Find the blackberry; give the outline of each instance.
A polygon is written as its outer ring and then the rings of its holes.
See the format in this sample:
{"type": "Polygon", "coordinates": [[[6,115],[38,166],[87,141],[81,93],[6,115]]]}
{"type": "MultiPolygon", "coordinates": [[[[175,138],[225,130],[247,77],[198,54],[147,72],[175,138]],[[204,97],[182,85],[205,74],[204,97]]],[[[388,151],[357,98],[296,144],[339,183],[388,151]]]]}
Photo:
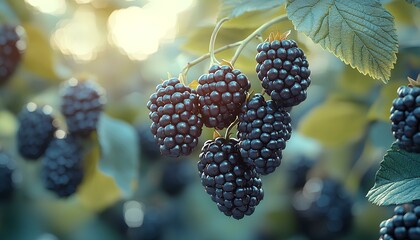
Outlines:
{"type": "Polygon", "coordinates": [[[82,150],[81,146],[73,136],[68,135],[63,138],[54,138],[51,142],[46,151],[42,164],[42,177],[44,185],[47,189],[52,191],[62,198],[67,197],[75,193],[83,178],[82,154],[82,150]]]}
{"type": "Polygon", "coordinates": [[[90,80],[79,80],[72,78],[63,85],[61,95],[62,99],[61,106],[61,113],[65,116],[68,130],[71,134],[87,137],[91,132],[96,130],[98,121],[104,105],[104,90],[94,82],[90,80]]]}
{"type": "Polygon", "coordinates": [[[139,143],[140,148],[142,157],[147,159],[150,160],[159,160],[161,157],[159,146],[150,130],[150,125],[148,124],[141,124],[136,127],[138,134],[139,138],[138,138],[140,142],[139,143]]]}
{"type": "Polygon", "coordinates": [[[202,121],[199,115],[198,97],[195,91],[181,83],[177,78],[171,78],[156,86],[156,92],[151,95],[147,106],[150,111],[149,117],[153,122],[150,128],[160,146],[160,150],[162,154],[172,157],[178,157],[182,155],[189,155],[198,143],[198,138],[201,134],[202,130],[202,121]]]}
{"type": "Polygon", "coordinates": [[[294,161],[290,161],[290,166],[288,169],[288,173],[289,185],[290,189],[295,190],[301,190],[304,186],[307,180],[308,172],[312,169],[313,165],[314,167],[315,161],[307,156],[301,155],[294,159],[292,160],[294,161]]]}
{"type": "Polygon", "coordinates": [[[309,66],[304,53],[297,45],[295,41],[283,39],[285,40],[276,40],[269,42],[267,41],[259,44],[257,47],[258,54],[256,56],[257,65],[256,70],[258,77],[262,82],[262,86],[266,92],[279,106],[286,107],[291,107],[297,105],[306,99],[307,95],[306,91],[311,82],[309,66]]]}
{"type": "Polygon", "coordinates": [[[188,159],[169,159],[164,162],[164,166],[162,171],[162,175],[160,181],[160,186],[162,190],[166,193],[171,196],[176,196],[182,193],[187,186],[191,183],[193,175],[191,167],[188,159]]]}
{"type": "Polygon", "coordinates": [[[254,212],[255,208],[263,198],[264,194],[263,192],[261,179],[255,169],[249,166],[245,163],[240,155],[238,145],[238,140],[234,139],[225,139],[220,137],[213,140],[206,141],[199,156],[198,168],[200,175],[202,184],[205,188],[206,192],[210,195],[212,200],[217,204],[218,209],[226,215],[239,220],[246,215],[250,215],[254,212]]]}
{"type": "Polygon", "coordinates": [[[3,150],[0,149],[0,200],[6,200],[10,199],[14,191],[13,172],[14,174],[15,167],[15,163],[13,158],[7,153],[3,150]]]}
{"type": "Polygon", "coordinates": [[[256,94],[245,104],[243,105],[241,113],[239,117],[238,133],[240,153],[245,162],[250,165],[255,166],[257,172],[264,175],[271,173],[281,164],[282,152],[286,145],[286,141],[290,139],[291,133],[291,121],[290,114],[282,108],[279,108],[275,102],[270,100],[266,102],[261,94],[256,94]]]}
{"type": "Polygon", "coordinates": [[[420,206],[411,204],[405,204],[403,205],[399,205],[394,208],[394,215],[390,218],[381,222],[379,226],[381,230],[379,231],[381,240],[390,239],[399,239],[420,240],[420,206]]]}
{"type": "Polygon", "coordinates": [[[16,70],[22,58],[22,55],[26,47],[23,37],[24,33],[24,29],[20,26],[13,26],[4,24],[0,26],[0,85],[4,84],[11,76],[16,70]]]}
{"type": "Polygon", "coordinates": [[[307,181],[302,191],[298,191],[293,198],[293,208],[299,229],[310,239],[318,240],[329,239],[337,239],[346,233],[351,229],[353,220],[352,209],[352,201],[348,193],[339,182],[332,179],[325,179],[313,178],[307,181]]]}
{"type": "Polygon", "coordinates": [[[241,107],[245,101],[247,93],[250,88],[250,83],[246,75],[242,74],[240,70],[234,69],[227,65],[214,65],[209,69],[209,73],[201,75],[198,80],[199,84],[197,88],[197,92],[199,96],[200,109],[203,121],[206,126],[211,128],[222,129],[229,126],[233,122],[240,112],[241,107]]]}
{"type": "Polygon", "coordinates": [[[20,155],[27,159],[37,159],[43,155],[52,138],[56,128],[54,125],[54,119],[52,115],[51,116],[52,109],[50,106],[46,105],[41,108],[34,103],[30,102],[27,106],[23,108],[19,115],[19,127],[17,133],[17,145],[20,155]]]}
{"type": "Polygon", "coordinates": [[[412,87],[402,86],[397,89],[398,96],[392,103],[390,119],[392,122],[392,130],[394,137],[395,137],[400,148],[409,151],[416,152],[420,152],[420,87],[412,87]]]}

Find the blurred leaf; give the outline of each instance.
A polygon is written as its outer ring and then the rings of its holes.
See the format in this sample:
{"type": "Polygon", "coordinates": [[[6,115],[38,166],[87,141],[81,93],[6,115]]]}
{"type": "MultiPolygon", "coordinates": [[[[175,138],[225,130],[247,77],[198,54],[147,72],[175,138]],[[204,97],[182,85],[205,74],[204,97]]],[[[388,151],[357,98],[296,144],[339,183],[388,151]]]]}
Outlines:
{"type": "Polygon", "coordinates": [[[19,1],[13,0],[5,0],[10,6],[13,10],[14,13],[18,16],[20,20],[25,21],[30,21],[32,16],[32,13],[27,6],[27,5],[26,1],[22,0],[17,0],[19,1]]]}
{"type": "Polygon", "coordinates": [[[100,156],[99,145],[95,145],[86,156],[84,160],[85,177],[82,183],[78,188],[77,195],[83,205],[87,208],[94,211],[100,211],[116,203],[122,197],[122,193],[115,181],[111,176],[107,176],[99,170],[99,160],[100,156]]]}
{"type": "Polygon", "coordinates": [[[1,22],[5,22],[10,23],[19,24],[19,21],[20,22],[18,17],[9,4],[5,1],[0,1],[0,18],[1,22]]]}
{"type": "Polygon", "coordinates": [[[314,42],[319,44],[334,54],[343,61],[364,74],[368,74],[374,78],[379,79],[385,82],[389,79],[391,70],[396,60],[396,55],[398,48],[398,41],[394,24],[393,17],[379,2],[375,1],[355,0],[356,1],[336,0],[329,0],[325,1],[317,0],[302,1],[294,0],[288,0],[287,8],[288,16],[293,22],[297,31],[301,31],[310,37],[314,42]]]}
{"type": "Polygon", "coordinates": [[[367,115],[369,121],[378,121],[376,120],[389,122],[390,112],[390,111],[392,104],[393,99],[395,99],[398,95],[397,96],[397,91],[398,87],[402,85],[401,81],[393,81],[381,87],[383,88],[380,91],[379,95],[373,104],[370,108],[367,115]]]}
{"type": "Polygon", "coordinates": [[[98,134],[101,151],[101,159],[99,163],[99,168],[101,172],[115,179],[117,185],[120,187],[124,197],[130,197],[132,194],[134,185],[137,181],[138,167],[138,143],[136,130],[130,125],[122,121],[110,117],[105,114],[102,114],[98,124],[98,134]]]}
{"type": "Polygon", "coordinates": [[[365,105],[347,100],[340,99],[333,96],[328,99],[321,105],[312,110],[308,115],[303,118],[298,127],[299,132],[308,137],[311,137],[328,146],[338,146],[349,143],[352,143],[360,139],[364,134],[367,123],[366,111],[367,109],[365,105]]]}
{"type": "Polygon", "coordinates": [[[395,142],[385,155],[381,163],[375,179],[375,184],[371,190],[367,193],[368,200],[373,203],[379,205],[383,205],[400,204],[412,202],[414,200],[420,199],[420,154],[407,152],[399,148],[395,142]]]}
{"type": "Polygon", "coordinates": [[[16,131],[18,126],[16,118],[13,114],[7,111],[3,110],[4,111],[0,111],[0,136],[10,136],[14,134],[15,134],[16,131]]]}
{"type": "Polygon", "coordinates": [[[420,0],[405,0],[409,3],[412,4],[417,7],[420,8],[420,0]]]}
{"type": "Polygon", "coordinates": [[[354,97],[369,98],[372,90],[376,86],[378,86],[378,82],[373,80],[371,77],[362,74],[356,70],[348,66],[347,65],[341,75],[341,78],[339,82],[339,90],[347,94],[354,96],[354,97]]]}
{"type": "Polygon", "coordinates": [[[25,30],[26,34],[26,41],[27,47],[23,57],[23,67],[32,72],[38,75],[43,78],[51,80],[57,79],[57,75],[55,71],[55,64],[52,50],[48,39],[41,31],[38,27],[28,22],[22,25],[25,30]]]}
{"type": "Polygon", "coordinates": [[[387,11],[388,10],[394,17],[396,22],[399,22],[412,25],[415,24],[415,19],[414,21],[413,15],[417,14],[418,9],[417,9],[411,5],[402,3],[401,1],[393,1],[386,4],[387,11]]]}
{"type": "Polygon", "coordinates": [[[259,12],[247,12],[243,14],[238,17],[231,19],[223,24],[223,28],[236,28],[241,29],[252,28],[256,29],[257,28],[269,20],[278,16],[285,14],[286,12],[284,7],[275,7],[259,12]]]}
{"type": "Polygon", "coordinates": [[[219,17],[220,19],[225,17],[234,18],[240,16],[245,13],[249,12],[267,10],[281,5],[286,1],[282,0],[222,0],[222,4],[220,14],[219,12],[219,17]]]}

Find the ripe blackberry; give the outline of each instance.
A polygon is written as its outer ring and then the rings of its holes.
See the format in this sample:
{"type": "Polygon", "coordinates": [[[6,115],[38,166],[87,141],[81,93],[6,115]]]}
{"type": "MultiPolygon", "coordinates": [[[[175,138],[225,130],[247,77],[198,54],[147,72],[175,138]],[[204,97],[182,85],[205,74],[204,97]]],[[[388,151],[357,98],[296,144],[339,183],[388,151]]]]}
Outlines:
{"type": "Polygon", "coordinates": [[[379,226],[380,228],[380,240],[393,239],[399,239],[420,240],[420,205],[406,204],[396,206],[394,210],[394,216],[388,219],[381,222],[379,226]]]}
{"type": "Polygon", "coordinates": [[[203,121],[206,126],[211,128],[222,129],[229,126],[233,122],[240,112],[241,107],[245,101],[247,93],[250,88],[250,83],[246,76],[237,69],[233,69],[229,66],[225,65],[220,66],[218,65],[214,65],[209,69],[209,73],[201,75],[198,80],[199,84],[197,88],[197,92],[199,96],[200,109],[203,121]]]}
{"type": "Polygon", "coordinates": [[[6,200],[10,198],[11,197],[14,190],[13,173],[15,169],[15,165],[14,160],[9,154],[4,151],[0,149],[0,200],[6,200]]]}
{"type": "Polygon", "coordinates": [[[53,123],[54,119],[51,114],[52,108],[47,105],[42,107],[42,108],[31,102],[20,112],[18,120],[20,124],[17,133],[17,145],[19,153],[25,158],[34,160],[37,159],[43,155],[52,138],[56,128],[53,123]]]}
{"type": "Polygon", "coordinates": [[[276,40],[269,42],[267,41],[259,44],[257,47],[258,54],[256,56],[257,65],[256,70],[258,77],[262,82],[262,86],[266,92],[279,106],[286,107],[294,106],[305,100],[307,96],[306,90],[311,83],[309,66],[303,51],[297,45],[295,41],[283,39],[285,40],[276,40]]]}
{"type": "Polygon", "coordinates": [[[79,80],[72,78],[63,85],[61,95],[62,99],[61,106],[61,113],[65,116],[68,130],[71,134],[87,137],[91,132],[96,130],[98,121],[104,105],[104,90],[94,82],[90,80],[79,80]]]}
{"type": "Polygon", "coordinates": [[[254,212],[255,208],[263,198],[264,194],[263,192],[261,179],[255,169],[244,163],[240,155],[238,145],[238,140],[234,139],[225,139],[220,137],[213,140],[206,141],[199,156],[198,168],[200,175],[202,184],[205,188],[206,192],[210,195],[212,200],[217,204],[219,210],[223,212],[226,216],[231,216],[236,219],[241,219],[246,215],[250,215],[254,212]]]}
{"type": "Polygon", "coordinates": [[[190,164],[188,159],[169,159],[164,162],[164,166],[162,171],[162,175],[160,181],[160,186],[162,190],[166,193],[171,196],[176,196],[182,193],[187,186],[191,183],[193,176],[193,172],[190,164]]]}
{"type": "Polygon", "coordinates": [[[26,45],[23,39],[24,29],[20,26],[13,26],[4,24],[0,26],[0,85],[5,83],[11,76],[15,71],[21,61],[22,55],[26,47],[26,45]]]}
{"type": "Polygon", "coordinates": [[[70,135],[68,135],[63,138],[54,138],[51,142],[46,151],[42,164],[42,176],[45,188],[52,191],[62,198],[67,197],[75,193],[83,178],[82,153],[82,148],[75,138],[70,135]]]}
{"type": "Polygon", "coordinates": [[[397,89],[398,96],[392,103],[390,119],[392,122],[392,131],[394,136],[397,140],[399,147],[408,151],[416,152],[420,152],[420,87],[412,87],[402,86],[397,89]]]}
{"type": "Polygon", "coordinates": [[[159,146],[150,130],[150,125],[148,124],[141,124],[136,127],[138,134],[139,138],[139,144],[142,158],[145,158],[149,160],[159,160],[161,157],[159,146]]]}
{"type": "Polygon", "coordinates": [[[352,209],[352,201],[349,195],[340,183],[332,179],[325,179],[313,178],[307,181],[302,191],[298,191],[293,198],[293,208],[299,229],[310,239],[318,240],[331,239],[337,239],[346,233],[351,229],[353,220],[352,209]]]}
{"type": "Polygon", "coordinates": [[[278,107],[272,100],[266,102],[264,98],[261,94],[256,94],[245,104],[243,105],[242,110],[239,116],[238,134],[237,135],[240,141],[239,144],[240,153],[245,162],[250,165],[255,166],[257,172],[264,175],[271,173],[281,164],[282,152],[286,145],[286,141],[290,139],[291,133],[291,121],[290,114],[283,109],[278,107]]]}
{"type": "Polygon", "coordinates": [[[147,106],[150,111],[149,117],[153,122],[150,128],[160,146],[160,150],[163,155],[174,157],[178,157],[181,155],[189,155],[198,143],[198,138],[201,134],[202,130],[202,121],[199,115],[198,97],[195,91],[181,83],[177,78],[171,78],[156,86],[156,92],[151,95],[147,106]]]}

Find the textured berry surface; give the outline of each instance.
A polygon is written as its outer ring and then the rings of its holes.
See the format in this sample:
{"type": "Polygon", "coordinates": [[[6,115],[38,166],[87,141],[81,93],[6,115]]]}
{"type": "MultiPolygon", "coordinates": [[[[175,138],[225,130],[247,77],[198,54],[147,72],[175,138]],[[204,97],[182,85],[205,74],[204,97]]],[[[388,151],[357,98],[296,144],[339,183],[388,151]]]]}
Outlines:
{"type": "Polygon", "coordinates": [[[1,25],[0,28],[0,85],[6,82],[15,71],[21,61],[22,55],[25,49],[25,43],[23,39],[24,30],[21,26],[1,25]]]}
{"type": "Polygon", "coordinates": [[[297,192],[293,200],[293,207],[300,230],[311,239],[317,240],[332,239],[337,239],[346,233],[351,229],[353,220],[352,209],[352,200],[341,184],[332,179],[325,179],[313,178],[308,180],[302,191],[297,192]]]}
{"type": "Polygon", "coordinates": [[[226,215],[231,216],[236,219],[241,219],[246,215],[250,215],[254,212],[255,208],[263,198],[264,195],[262,187],[262,183],[260,178],[253,168],[244,163],[240,155],[238,147],[238,140],[234,139],[227,140],[219,137],[214,140],[210,140],[206,141],[199,156],[198,168],[200,175],[202,184],[205,188],[206,192],[210,195],[212,200],[217,204],[218,209],[226,215]]]}
{"type": "Polygon", "coordinates": [[[79,80],[72,78],[66,82],[66,83],[62,88],[62,94],[61,111],[66,119],[68,130],[71,134],[82,136],[88,136],[91,132],[96,130],[100,114],[102,112],[104,104],[104,92],[102,88],[94,82],[90,80],[79,80]]]}
{"type": "Polygon", "coordinates": [[[394,215],[390,218],[381,222],[379,226],[380,240],[391,239],[400,240],[420,240],[420,206],[411,204],[406,204],[404,205],[399,205],[394,208],[394,215]]]}
{"type": "Polygon", "coordinates": [[[394,136],[397,140],[399,147],[408,151],[420,152],[420,87],[412,87],[402,86],[397,90],[398,96],[395,100],[394,98],[391,109],[391,114],[390,118],[392,122],[392,131],[394,136]]]}
{"type": "Polygon", "coordinates": [[[258,77],[262,82],[262,86],[268,95],[280,106],[289,107],[297,105],[306,99],[307,95],[306,91],[311,82],[309,66],[303,51],[298,47],[295,41],[291,40],[275,40],[273,41],[260,43],[257,47],[258,54],[256,56],[257,65],[256,70],[258,77]]]}
{"type": "Polygon", "coordinates": [[[156,92],[151,95],[147,106],[150,111],[149,117],[152,121],[151,130],[160,146],[160,150],[163,155],[174,157],[178,157],[182,155],[189,155],[198,143],[198,137],[201,135],[203,123],[199,115],[198,101],[198,97],[195,91],[181,83],[176,77],[165,81],[156,87],[156,92]]]}
{"type": "Polygon", "coordinates": [[[162,190],[166,193],[171,196],[176,196],[182,193],[187,186],[193,181],[194,173],[191,165],[188,159],[169,159],[163,163],[164,165],[160,182],[160,186],[162,190]]]}
{"type": "Polygon", "coordinates": [[[82,163],[82,149],[76,139],[68,135],[64,138],[54,138],[47,149],[42,164],[42,176],[45,188],[52,191],[60,197],[67,197],[75,193],[83,178],[84,173],[82,163]]]}
{"type": "Polygon", "coordinates": [[[243,105],[241,113],[239,117],[238,133],[240,153],[246,163],[255,167],[257,172],[264,175],[271,173],[281,164],[282,152],[286,145],[286,141],[290,139],[291,133],[291,121],[290,114],[285,110],[280,108],[271,100],[266,102],[264,98],[261,94],[256,94],[245,104],[243,105]]]}
{"type": "Polygon", "coordinates": [[[50,106],[38,107],[33,103],[29,103],[19,114],[19,127],[17,133],[17,140],[18,150],[21,155],[22,156],[27,159],[37,159],[43,155],[48,145],[53,137],[53,135],[56,130],[56,128],[53,123],[54,120],[52,115],[50,114],[52,109],[50,106]]]}
{"type": "Polygon", "coordinates": [[[0,200],[6,200],[10,198],[14,190],[14,185],[13,178],[12,178],[15,167],[15,165],[14,161],[11,156],[2,150],[0,150],[0,200]]]}
{"type": "Polygon", "coordinates": [[[237,69],[233,69],[229,66],[225,65],[220,66],[218,65],[214,65],[209,69],[209,73],[201,75],[198,80],[199,84],[197,88],[197,92],[199,96],[199,101],[202,118],[205,126],[212,128],[222,129],[229,126],[233,122],[240,112],[241,107],[245,101],[247,93],[250,88],[250,83],[246,76],[237,69]]]}
{"type": "Polygon", "coordinates": [[[150,124],[141,124],[136,127],[138,134],[139,143],[141,154],[142,157],[152,161],[158,160],[162,157],[160,153],[159,145],[156,141],[151,131],[150,130],[150,124]]]}

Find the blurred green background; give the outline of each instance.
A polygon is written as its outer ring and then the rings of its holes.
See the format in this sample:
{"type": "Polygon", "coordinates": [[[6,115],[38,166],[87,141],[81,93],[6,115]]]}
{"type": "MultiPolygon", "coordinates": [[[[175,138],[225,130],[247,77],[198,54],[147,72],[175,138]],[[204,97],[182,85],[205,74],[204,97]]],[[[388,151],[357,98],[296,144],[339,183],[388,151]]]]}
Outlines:
{"type": "MultiPolygon", "coordinates": [[[[142,144],[142,128],[150,124],[146,104],[156,85],[169,76],[176,76],[188,62],[208,52],[208,43],[219,12],[220,1],[210,0],[0,0],[0,22],[19,25],[25,29],[27,48],[20,66],[7,85],[0,87],[0,145],[16,159],[17,168],[14,177],[16,188],[12,199],[0,203],[0,239],[23,240],[84,239],[237,239],[252,240],[275,239],[310,239],[299,226],[299,220],[294,210],[303,187],[292,188],[300,158],[309,159],[310,167],[306,176],[307,180],[316,178],[333,179],[341,184],[351,197],[352,224],[349,231],[329,239],[374,239],[379,237],[379,223],[392,215],[392,207],[378,207],[368,202],[364,195],[373,186],[375,173],[384,154],[393,141],[389,119],[389,110],[397,88],[408,83],[407,76],[415,79],[420,72],[420,11],[402,0],[382,1],[394,17],[399,40],[398,60],[389,83],[385,84],[357,72],[295,30],[291,22],[274,25],[262,37],[267,37],[270,31],[292,31],[291,35],[305,51],[310,65],[312,83],[309,88],[307,100],[291,110],[293,133],[283,155],[282,165],[274,174],[263,177],[264,199],[257,207],[255,213],[239,221],[223,215],[202,188],[196,168],[200,148],[205,141],[213,136],[212,130],[206,128],[200,138],[201,142],[195,152],[185,159],[166,159],[147,153],[148,144],[142,144]],[[61,200],[44,190],[39,177],[40,162],[26,162],[16,152],[15,135],[18,125],[16,116],[27,102],[52,105],[59,117],[59,87],[64,80],[80,76],[91,76],[107,91],[106,114],[127,124],[139,133],[137,146],[140,153],[134,164],[117,151],[113,158],[114,175],[108,176],[99,169],[92,169],[76,196],[61,200]],[[185,188],[178,193],[169,192],[161,184],[163,176],[172,174],[189,180],[179,184],[185,188]],[[128,191],[122,191],[117,183],[125,175],[136,176],[128,191]],[[180,167],[173,164],[185,163],[180,167]]],[[[216,42],[216,48],[241,40],[266,21],[285,12],[284,6],[261,12],[252,12],[224,24],[216,42]]],[[[247,74],[256,92],[262,91],[255,70],[256,39],[247,46],[235,66],[247,74]]],[[[190,69],[187,81],[191,82],[207,71],[209,62],[205,61],[190,69]]],[[[218,59],[231,59],[234,49],[216,55],[218,59]]],[[[95,147],[86,158],[97,160],[99,154],[95,147]]],[[[316,191],[307,186],[307,192],[316,191]]]]}

